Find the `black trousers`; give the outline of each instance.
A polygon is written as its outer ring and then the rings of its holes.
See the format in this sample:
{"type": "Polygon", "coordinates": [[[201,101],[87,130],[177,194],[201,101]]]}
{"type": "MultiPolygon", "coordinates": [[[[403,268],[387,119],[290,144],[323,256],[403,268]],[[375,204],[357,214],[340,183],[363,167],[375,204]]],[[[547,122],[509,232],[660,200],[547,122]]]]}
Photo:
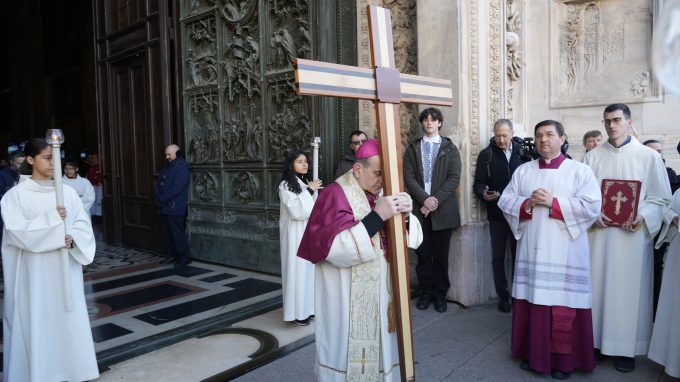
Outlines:
{"type": "Polygon", "coordinates": [[[492,250],[492,265],[494,281],[496,292],[499,298],[506,299],[510,297],[508,290],[508,284],[506,276],[505,261],[506,248],[508,239],[510,240],[510,248],[512,259],[512,273],[514,276],[514,266],[516,254],[516,241],[508,224],[505,220],[489,220],[489,227],[492,250]]]}
{"type": "Polygon", "coordinates": [[[418,259],[416,270],[419,285],[421,293],[432,294],[436,299],[445,298],[447,292],[450,287],[448,275],[448,258],[452,229],[436,230],[432,229],[431,219],[428,217],[424,219],[422,226],[423,234],[423,241],[420,247],[416,251],[418,259]]]}
{"type": "Polygon", "coordinates": [[[168,248],[168,255],[173,257],[177,261],[187,260],[190,256],[185,227],[185,217],[183,216],[169,215],[161,214],[162,229],[168,248]]]}

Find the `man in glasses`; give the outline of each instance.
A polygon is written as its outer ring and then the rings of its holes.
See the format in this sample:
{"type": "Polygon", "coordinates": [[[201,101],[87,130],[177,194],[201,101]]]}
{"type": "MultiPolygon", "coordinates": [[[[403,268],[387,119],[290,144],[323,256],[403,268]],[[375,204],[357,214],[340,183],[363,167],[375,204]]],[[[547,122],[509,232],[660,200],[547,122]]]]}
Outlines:
{"type": "Polygon", "coordinates": [[[605,107],[603,122],[608,138],[604,143],[586,154],[583,162],[591,167],[600,185],[603,179],[632,180],[642,181],[638,196],[637,217],[631,222],[619,227],[611,227],[612,220],[602,212],[589,233],[591,260],[593,300],[592,310],[594,345],[603,355],[616,356],[615,368],[622,372],[632,372],[635,367],[635,355],[647,355],[652,331],[652,311],[653,239],[661,227],[664,210],[670,203],[671,198],[669,181],[660,155],[652,149],[643,145],[630,134],[632,123],[630,109],[624,104],[613,104],[605,107]]]}
{"type": "Polygon", "coordinates": [[[352,169],[353,166],[356,161],[355,154],[361,145],[367,140],[367,136],[364,132],[359,130],[354,130],[350,135],[349,140],[350,146],[350,150],[346,152],[344,156],[338,164],[336,171],[334,175],[334,179],[336,179],[352,169]]]}

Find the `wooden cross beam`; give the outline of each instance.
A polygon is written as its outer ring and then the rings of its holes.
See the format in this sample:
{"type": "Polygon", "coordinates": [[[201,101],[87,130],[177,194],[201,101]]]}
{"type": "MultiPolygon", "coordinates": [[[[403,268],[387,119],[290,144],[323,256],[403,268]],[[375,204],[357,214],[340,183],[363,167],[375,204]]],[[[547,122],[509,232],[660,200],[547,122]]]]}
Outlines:
{"type": "MultiPolygon", "coordinates": [[[[399,73],[395,66],[390,10],[384,8],[368,5],[371,45],[372,68],[368,69],[301,59],[296,60],[295,76],[298,95],[318,95],[371,100],[375,102],[378,125],[378,137],[380,141],[384,190],[385,195],[392,195],[404,190],[402,171],[402,154],[399,111],[399,104],[403,102],[449,106],[453,105],[451,81],[399,73]]],[[[402,381],[415,381],[410,297],[407,240],[405,233],[405,221],[403,215],[399,214],[387,222],[390,265],[396,315],[397,333],[399,343],[400,367],[402,381]]]]}

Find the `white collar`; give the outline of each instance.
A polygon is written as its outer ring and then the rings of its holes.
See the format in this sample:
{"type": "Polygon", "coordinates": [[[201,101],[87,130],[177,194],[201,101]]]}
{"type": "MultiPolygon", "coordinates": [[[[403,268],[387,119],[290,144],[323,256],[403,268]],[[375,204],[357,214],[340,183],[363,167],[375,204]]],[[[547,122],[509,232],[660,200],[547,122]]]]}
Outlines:
{"type": "Polygon", "coordinates": [[[440,135],[435,135],[437,136],[431,137],[423,136],[423,142],[440,143],[441,143],[442,139],[440,135]]]}

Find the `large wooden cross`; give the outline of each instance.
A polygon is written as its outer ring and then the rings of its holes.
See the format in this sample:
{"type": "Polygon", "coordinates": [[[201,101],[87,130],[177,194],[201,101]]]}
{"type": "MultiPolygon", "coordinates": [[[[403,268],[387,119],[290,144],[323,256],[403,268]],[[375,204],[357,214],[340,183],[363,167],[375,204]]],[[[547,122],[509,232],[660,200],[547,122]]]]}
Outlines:
{"type": "MultiPolygon", "coordinates": [[[[452,106],[452,90],[450,81],[399,73],[395,66],[390,10],[384,8],[368,5],[371,43],[372,68],[362,68],[300,59],[296,59],[295,77],[298,95],[318,95],[371,100],[375,103],[378,126],[378,137],[380,142],[385,195],[392,195],[404,190],[402,171],[402,150],[400,129],[399,104],[405,102],[448,106],[452,106]]],[[[400,213],[387,223],[389,253],[399,346],[401,381],[415,381],[411,316],[407,239],[405,235],[405,218],[400,213]]]]}

